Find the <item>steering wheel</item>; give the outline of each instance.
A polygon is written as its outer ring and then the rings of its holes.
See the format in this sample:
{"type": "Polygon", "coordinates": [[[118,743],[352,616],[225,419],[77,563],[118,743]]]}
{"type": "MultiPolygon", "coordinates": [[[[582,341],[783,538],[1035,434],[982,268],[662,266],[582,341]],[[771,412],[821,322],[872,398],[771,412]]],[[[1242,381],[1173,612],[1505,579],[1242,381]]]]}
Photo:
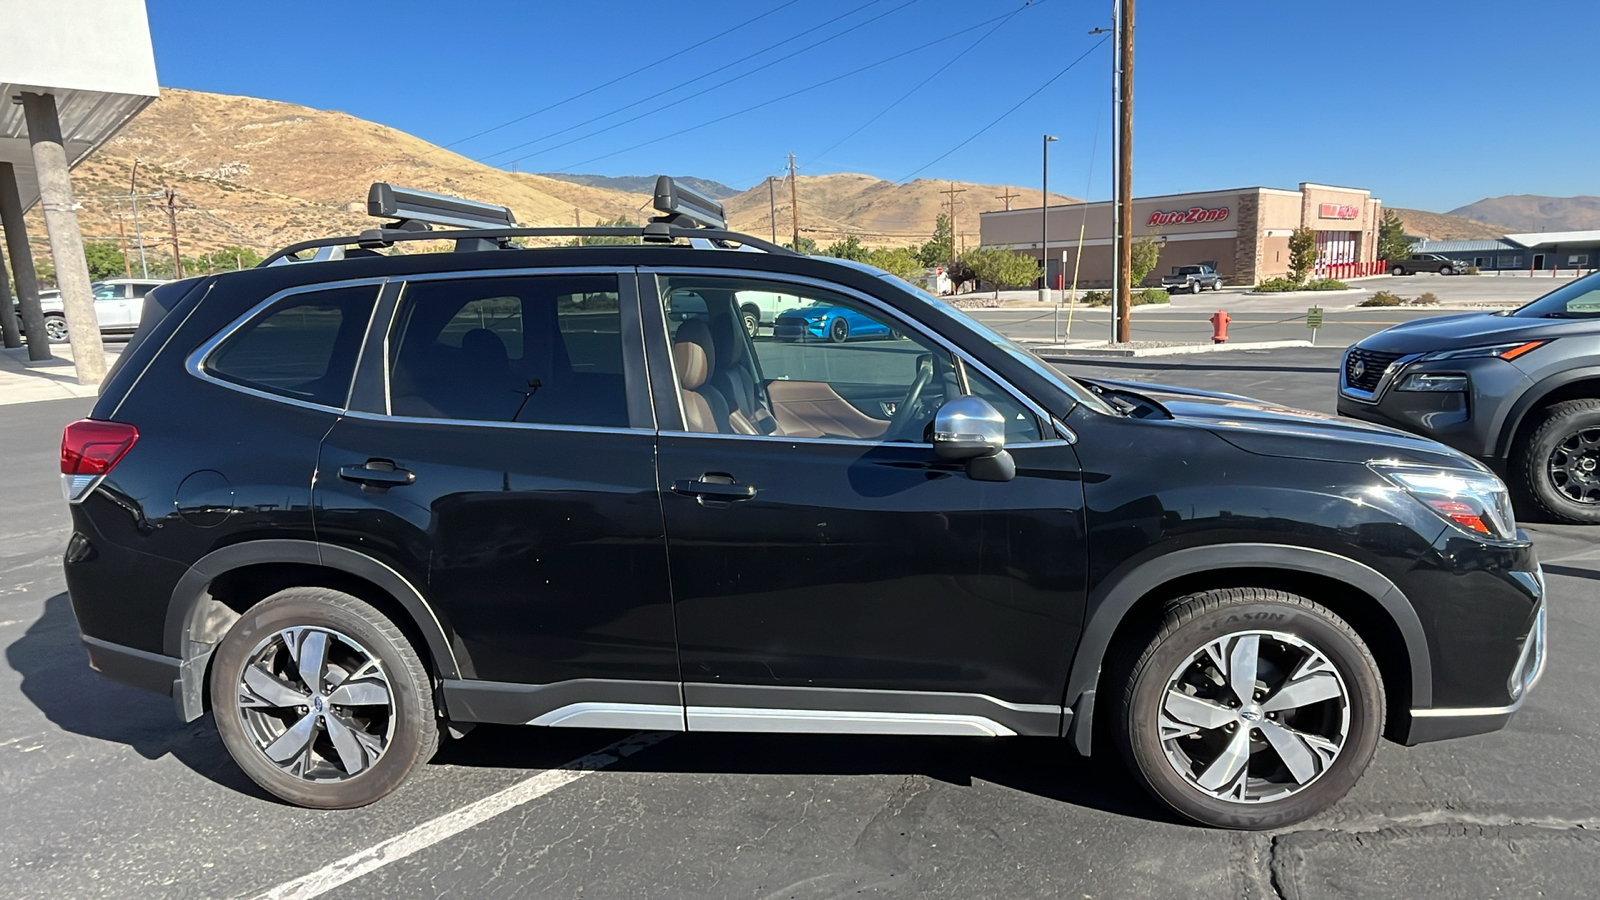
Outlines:
{"type": "Polygon", "coordinates": [[[922,354],[917,357],[916,374],[905,396],[897,406],[885,434],[885,441],[921,441],[921,418],[922,395],[935,374],[932,354],[922,354]]]}

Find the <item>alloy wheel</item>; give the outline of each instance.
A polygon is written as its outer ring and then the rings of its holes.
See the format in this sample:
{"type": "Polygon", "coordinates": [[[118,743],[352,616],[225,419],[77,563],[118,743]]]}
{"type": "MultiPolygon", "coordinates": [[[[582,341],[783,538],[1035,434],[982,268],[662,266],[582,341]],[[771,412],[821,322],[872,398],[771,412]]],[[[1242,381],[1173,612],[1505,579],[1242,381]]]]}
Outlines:
{"type": "Polygon", "coordinates": [[[379,658],[354,640],[330,628],[296,627],[279,630],[261,641],[249,655],[237,681],[237,707],[246,734],[266,758],[289,775],[305,781],[322,783],[344,781],[367,771],[383,755],[393,737],[396,718],[393,691],[379,658]]]}
{"type": "Polygon", "coordinates": [[[49,343],[65,343],[68,339],[68,326],[64,318],[49,315],[45,320],[44,329],[46,338],[49,343]]]}
{"type": "Polygon", "coordinates": [[[1184,781],[1204,794],[1233,803],[1259,803],[1280,800],[1302,791],[1329,770],[1342,751],[1350,730],[1350,695],[1344,679],[1323,652],[1295,635],[1273,631],[1247,631],[1228,634],[1191,653],[1169,678],[1160,716],[1160,739],[1167,759],[1184,781]]]}
{"type": "Polygon", "coordinates": [[[1573,501],[1586,504],[1600,504],[1600,427],[1586,427],[1575,430],[1562,439],[1552,452],[1548,461],[1548,476],[1555,489],[1573,501]]]}

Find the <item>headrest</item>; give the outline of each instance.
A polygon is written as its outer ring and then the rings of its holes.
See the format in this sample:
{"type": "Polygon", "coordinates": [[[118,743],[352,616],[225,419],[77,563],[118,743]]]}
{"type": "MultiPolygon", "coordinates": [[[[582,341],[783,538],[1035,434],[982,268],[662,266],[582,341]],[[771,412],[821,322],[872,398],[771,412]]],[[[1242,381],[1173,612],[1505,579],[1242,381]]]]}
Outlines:
{"type": "Polygon", "coordinates": [[[502,338],[492,331],[482,328],[475,328],[466,332],[462,338],[461,347],[467,358],[480,365],[507,365],[509,357],[507,349],[502,338]]]}
{"type": "Polygon", "coordinates": [[[745,348],[742,319],[735,315],[722,314],[711,319],[710,330],[713,337],[717,360],[724,369],[734,366],[743,359],[745,348]]]}
{"type": "Polygon", "coordinates": [[[673,358],[681,390],[694,391],[704,385],[710,374],[709,362],[704,348],[698,343],[681,340],[673,344],[673,358]]]}
{"type": "Polygon", "coordinates": [[[675,341],[679,343],[687,342],[699,345],[705,352],[707,369],[714,372],[717,366],[718,356],[710,328],[705,319],[697,317],[685,320],[678,327],[675,334],[675,341]]]}

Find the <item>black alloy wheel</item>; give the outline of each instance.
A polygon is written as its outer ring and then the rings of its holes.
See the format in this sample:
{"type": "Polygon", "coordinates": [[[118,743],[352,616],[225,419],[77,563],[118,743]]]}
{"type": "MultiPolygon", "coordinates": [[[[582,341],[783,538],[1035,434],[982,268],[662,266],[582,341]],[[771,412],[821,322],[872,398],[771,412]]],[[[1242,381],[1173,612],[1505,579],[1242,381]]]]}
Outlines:
{"type": "Polygon", "coordinates": [[[1545,410],[1543,418],[1520,449],[1520,458],[1516,470],[1522,488],[1546,514],[1559,521],[1575,524],[1600,524],[1600,399],[1578,399],[1555,404],[1545,410]]]}
{"type": "Polygon", "coordinates": [[[848,322],[841,318],[836,318],[829,328],[829,339],[836,343],[843,343],[848,340],[850,331],[848,322]]]}

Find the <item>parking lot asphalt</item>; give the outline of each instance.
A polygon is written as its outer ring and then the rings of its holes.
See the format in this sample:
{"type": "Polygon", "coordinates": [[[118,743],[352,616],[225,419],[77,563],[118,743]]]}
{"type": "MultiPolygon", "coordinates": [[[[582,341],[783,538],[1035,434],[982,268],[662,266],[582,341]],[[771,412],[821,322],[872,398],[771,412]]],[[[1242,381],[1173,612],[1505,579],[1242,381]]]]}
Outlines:
{"type": "MultiPolygon", "coordinates": [[[[641,740],[626,733],[485,726],[448,745],[398,793],[366,809],[316,813],[285,806],[254,788],[226,757],[209,718],[179,725],[168,699],[111,683],[86,668],[58,562],[70,527],[54,474],[59,427],[90,408],[86,399],[0,407],[0,688],[0,892],[14,897],[435,897],[638,897],[816,898],[861,895],[936,897],[1364,898],[1594,896],[1600,877],[1600,716],[1600,530],[1529,524],[1549,576],[1551,663],[1521,714],[1503,732],[1413,748],[1384,744],[1362,782],[1328,814],[1281,832],[1249,834],[1204,830],[1173,820],[1136,787],[1112,755],[1081,760],[1059,741],[682,734],[641,740]]],[[[1285,404],[1331,412],[1336,350],[1292,350],[1068,364],[1065,371],[1241,392],[1285,404]]]]}

